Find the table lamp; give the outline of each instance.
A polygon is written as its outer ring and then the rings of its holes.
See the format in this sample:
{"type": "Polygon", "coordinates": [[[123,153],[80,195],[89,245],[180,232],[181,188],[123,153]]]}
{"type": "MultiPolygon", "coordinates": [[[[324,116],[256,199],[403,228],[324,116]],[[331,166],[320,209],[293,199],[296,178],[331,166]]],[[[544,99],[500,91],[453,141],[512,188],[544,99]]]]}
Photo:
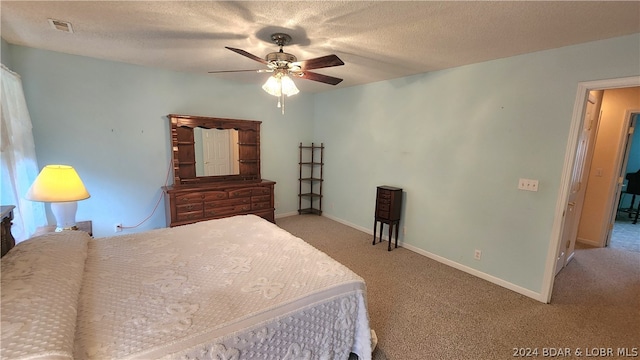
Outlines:
{"type": "Polygon", "coordinates": [[[25,195],[26,199],[34,201],[47,202],[51,203],[51,208],[56,220],[56,233],[65,230],[77,230],[75,218],[77,207],[77,201],[86,199],[91,196],[87,191],[79,176],[73,167],[66,165],[47,165],[41,171],[25,195]]]}

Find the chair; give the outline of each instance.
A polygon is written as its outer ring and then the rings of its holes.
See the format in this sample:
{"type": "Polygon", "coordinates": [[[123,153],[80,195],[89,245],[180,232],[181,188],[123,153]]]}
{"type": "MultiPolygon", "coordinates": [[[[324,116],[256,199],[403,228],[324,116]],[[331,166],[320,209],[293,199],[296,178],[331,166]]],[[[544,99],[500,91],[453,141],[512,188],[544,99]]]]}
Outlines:
{"type": "Polygon", "coordinates": [[[625,193],[633,195],[632,196],[630,208],[626,211],[628,211],[630,217],[635,214],[635,217],[632,223],[635,224],[637,223],[640,212],[640,202],[639,200],[638,208],[634,209],[635,202],[636,198],[636,195],[640,195],[640,170],[636,171],[638,172],[632,173],[626,173],[626,179],[628,180],[627,187],[625,193]]]}

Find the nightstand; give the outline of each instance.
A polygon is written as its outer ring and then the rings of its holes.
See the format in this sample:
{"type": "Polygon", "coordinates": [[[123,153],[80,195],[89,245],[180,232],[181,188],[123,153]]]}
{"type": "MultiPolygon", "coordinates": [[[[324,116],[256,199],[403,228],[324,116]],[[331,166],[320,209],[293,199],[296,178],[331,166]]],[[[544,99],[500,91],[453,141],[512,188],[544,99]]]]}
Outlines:
{"type": "Polygon", "coordinates": [[[1,231],[1,256],[4,256],[9,250],[15,246],[15,240],[11,232],[11,228],[13,217],[13,209],[16,207],[12,205],[8,205],[6,206],[1,206],[0,210],[2,218],[0,227],[1,231]]]}
{"type": "MultiPolygon", "coordinates": [[[[77,226],[79,231],[83,231],[87,232],[91,236],[93,236],[92,229],[92,221],[91,220],[87,221],[82,221],[76,222],[76,226],[77,226]]],[[[33,237],[53,232],[55,233],[56,225],[48,225],[50,226],[45,226],[37,228],[34,234],[32,235],[33,237]]],[[[74,230],[64,230],[67,231],[76,231],[74,230]]]]}

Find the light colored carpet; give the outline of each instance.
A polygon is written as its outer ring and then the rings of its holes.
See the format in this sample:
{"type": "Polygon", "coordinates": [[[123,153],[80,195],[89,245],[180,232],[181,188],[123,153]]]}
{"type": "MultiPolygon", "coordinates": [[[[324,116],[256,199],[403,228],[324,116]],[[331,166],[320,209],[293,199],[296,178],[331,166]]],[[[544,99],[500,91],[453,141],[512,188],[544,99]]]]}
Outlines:
{"type": "Polygon", "coordinates": [[[609,247],[611,248],[629,251],[640,252],[640,221],[636,224],[632,223],[633,219],[626,213],[619,212],[617,215],[612,232],[609,247]]]}
{"type": "Polygon", "coordinates": [[[442,264],[400,247],[388,253],[386,242],[371,245],[372,236],[324,217],[313,215],[300,215],[277,219],[277,224],[344,264],[364,278],[367,284],[370,325],[378,335],[378,346],[372,355],[375,360],[476,359],[513,359],[514,348],[537,348],[541,358],[543,348],[578,348],[583,351],[597,347],[611,348],[615,353],[619,347],[640,348],[640,253],[625,252],[612,249],[590,249],[578,250],[575,257],[557,277],[551,304],[544,304],[442,264]]]}

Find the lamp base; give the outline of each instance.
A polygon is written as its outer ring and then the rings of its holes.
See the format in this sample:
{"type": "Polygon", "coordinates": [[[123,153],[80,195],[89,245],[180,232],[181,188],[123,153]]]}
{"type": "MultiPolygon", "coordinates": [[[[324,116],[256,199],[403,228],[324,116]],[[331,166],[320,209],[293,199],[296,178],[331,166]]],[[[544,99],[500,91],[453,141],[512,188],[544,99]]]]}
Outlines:
{"type": "Polygon", "coordinates": [[[70,201],[68,202],[55,202],[51,203],[51,210],[56,220],[56,233],[64,230],[76,230],[78,229],[76,225],[75,216],[77,209],[77,201],[70,201]]]}

